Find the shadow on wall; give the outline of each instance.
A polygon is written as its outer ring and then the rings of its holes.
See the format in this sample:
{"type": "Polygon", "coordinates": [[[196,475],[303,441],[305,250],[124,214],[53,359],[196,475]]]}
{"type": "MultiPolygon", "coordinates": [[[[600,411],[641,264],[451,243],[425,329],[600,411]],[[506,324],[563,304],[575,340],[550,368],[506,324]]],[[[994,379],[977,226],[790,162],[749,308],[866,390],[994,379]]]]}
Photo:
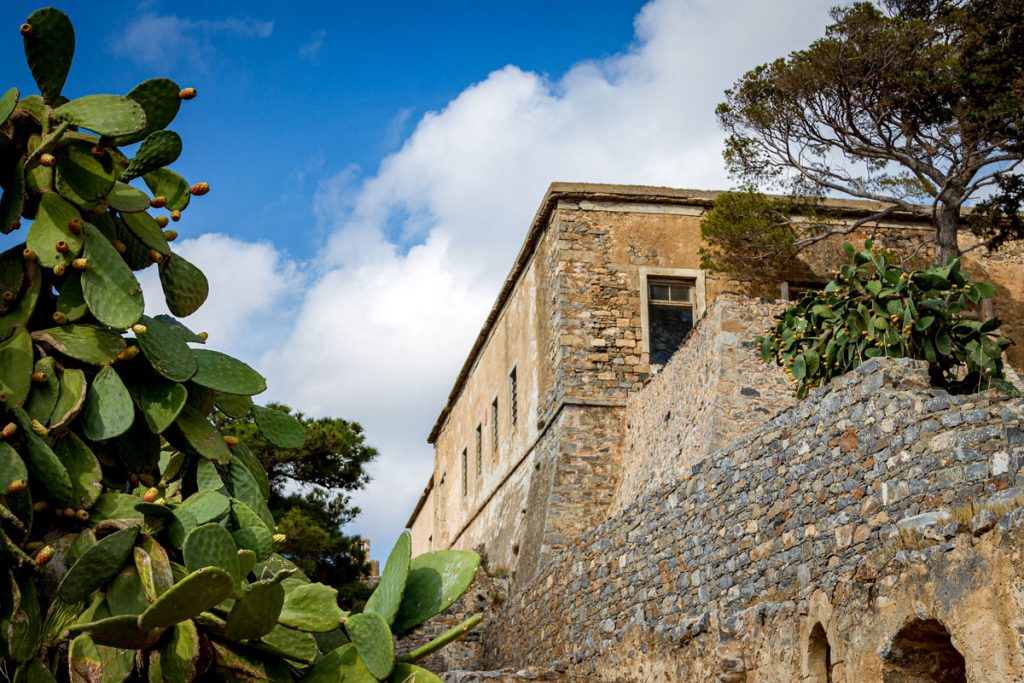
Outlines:
{"type": "Polygon", "coordinates": [[[923,620],[917,619],[901,628],[890,645],[881,655],[885,661],[883,683],[967,683],[965,659],[952,643],[950,634],[940,622],[933,619],[923,620]]]}

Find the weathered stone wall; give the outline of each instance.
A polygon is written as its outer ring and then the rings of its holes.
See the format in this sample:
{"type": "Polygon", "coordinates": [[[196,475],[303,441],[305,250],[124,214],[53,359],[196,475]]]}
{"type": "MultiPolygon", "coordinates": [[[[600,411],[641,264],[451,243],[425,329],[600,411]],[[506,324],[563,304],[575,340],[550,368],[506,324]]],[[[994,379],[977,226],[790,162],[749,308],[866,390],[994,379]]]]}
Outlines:
{"type": "Polygon", "coordinates": [[[879,652],[893,636],[895,623],[909,621],[916,612],[943,620],[960,652],[968,657],[969,680],[1013,680],[1024,668],[1018,629],[1024,628],[1024,595],[1019,530],[989,542],[969,534],[986,501],[990,517],[1018,504],[1024,482],[1024,401],[992,394],[956,397],[928,388],[925,363],[889,359],[870,361],[710,457],[698,462],[679,478],[625,507],[539,569],[537,580],[512,595],[508,606],[487,630],[486,659],[493,668],[560,659],[572,675],[608,680],[744,680],[749,670],[753,680],[805,680],[798,634],[811,631],[803,621],[813,596],[822,595],[836,614],[824,623],[836,653],[842,652],[845,681],[881,680],[879,652]],[[915,543],[948,545],[944,564],[915,557],[915,543]],[[998,642],[998,657],[981,658],[975,633],[998,642]],[[947,576],[942,570],[964,565],[971,573],[947,576]],[[990,586],[984,573],[998,578],[990,586]]]}
{"type": "Polygon", "coordinates": [[[773,325],[775,315],[786,306],[781,302],[766,303],[731,294],[722,294],[710,306],[682,347],[655,377],[639,392],[630,397],[626,410],[627,431],[623,451],[619,488],[612,509],[620,510],[647,492],[679,477],[696,462],[757,427],[781,410],[794,404],[793,391],[780,367],[762,364],[753,339],[773,325]]]}

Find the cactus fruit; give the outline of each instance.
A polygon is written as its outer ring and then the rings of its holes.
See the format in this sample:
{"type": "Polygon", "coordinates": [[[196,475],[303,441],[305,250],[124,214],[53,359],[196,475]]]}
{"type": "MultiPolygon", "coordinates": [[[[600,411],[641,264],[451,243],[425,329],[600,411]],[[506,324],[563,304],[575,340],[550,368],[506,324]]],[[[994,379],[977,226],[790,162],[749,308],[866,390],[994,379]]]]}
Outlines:
{"type": "Polygon", "coordinates": [[[180,90],[179,95],[181,100],[189,100],[194,99],[197,95],[197,90],[192,87],[188,87],[180,90]]]}

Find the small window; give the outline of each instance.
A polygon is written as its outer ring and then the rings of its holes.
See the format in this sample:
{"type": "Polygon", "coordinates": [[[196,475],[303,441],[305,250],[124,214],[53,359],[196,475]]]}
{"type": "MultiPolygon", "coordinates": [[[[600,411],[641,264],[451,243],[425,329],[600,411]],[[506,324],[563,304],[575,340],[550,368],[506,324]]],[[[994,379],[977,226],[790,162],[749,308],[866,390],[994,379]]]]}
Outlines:
{"type": "Polygon", "coordinates": [[[491,452],[492,458],[496,459],[498,455],[498,447],[499,443],[498,439],[499,435],[498,426],[498,399],[496,396],[491,403],[489,418],[491,423],[491,452]]]}
{"type": "Polygon", "coordinates": [[[482,469],[483,465],[482,450],[482,425],[478,424],[476,428],[475,439],[476,474],[476,482],[478,486],[482,479],[482,469]]]}
{"type": "Polygon", "coordinates": [[[468,495],[468,449],[464,449],[461,454],[462,476],[462,493],[464,497],[468,495]]]}
{"type": "Polygon", "coordinates": [[[515,428],[517,424],[518,414],[517,385],[517,371],[514,367],[509,374],[509,397],[510,405],[509,409],[510,421],[510,428],[515,428]]]}
{"type": "Polygon", "coordinates": [[[650,364],[655,365],[664,365],[683,342],[692,330],[694,325],[696,305],[696,281],[690,278],[682,279],[652,278],[647,281],[648,291],[648,315],[650,364]]]}

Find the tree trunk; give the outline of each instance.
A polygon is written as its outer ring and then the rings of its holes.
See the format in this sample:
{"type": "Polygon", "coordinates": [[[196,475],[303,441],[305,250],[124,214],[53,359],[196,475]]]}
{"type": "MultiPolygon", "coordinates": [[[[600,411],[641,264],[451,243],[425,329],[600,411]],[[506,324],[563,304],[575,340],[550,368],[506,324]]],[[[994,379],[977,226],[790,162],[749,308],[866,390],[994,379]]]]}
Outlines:
{"type": "Polygon", "coordinates": [[[957,237],[960,218],[960,208],[959,204],[940,202],[935,218],[936,222],[935,229],[935,248],[934,263],[941,265],[946,264],[949,259],[960,254],[957,237]]]}

